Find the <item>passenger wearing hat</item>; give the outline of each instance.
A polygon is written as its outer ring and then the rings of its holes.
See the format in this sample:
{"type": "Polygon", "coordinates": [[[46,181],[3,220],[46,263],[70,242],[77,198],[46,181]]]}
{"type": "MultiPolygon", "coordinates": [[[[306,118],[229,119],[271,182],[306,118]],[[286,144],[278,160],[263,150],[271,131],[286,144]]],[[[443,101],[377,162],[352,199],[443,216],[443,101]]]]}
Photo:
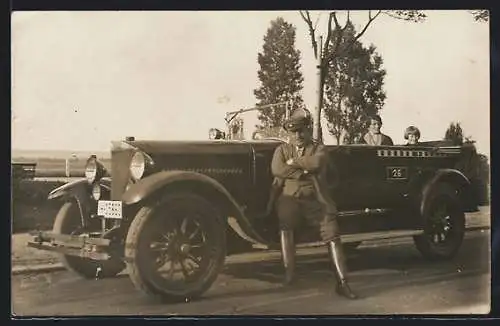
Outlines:
{"type": "Polygon", "coordinates": [[[294,233],[302,219],[306,220],[319,227],[322,239],[328,243],[329,254],[334,266],[337,283],[336,292],[350,299],[358,298],[351,290],[346,280],[346,273],[345,260],[342,249],[336,217],[337,213],[336,205],[328,195],[325,176],[329,158],[323,145],[312,140],[312,120],[309,111],[298,109],[292,113],[290,119],[285,122],[284,129],[289,133],[290,141],[279,146],[274,152],[271,169],[274,176],[282,186],[282,191],[277,202],[277,213],[280,224],[280,237],[282,257],[285,268],[285,285],[294,282],[295,256],[295,250],[294,233]]]}

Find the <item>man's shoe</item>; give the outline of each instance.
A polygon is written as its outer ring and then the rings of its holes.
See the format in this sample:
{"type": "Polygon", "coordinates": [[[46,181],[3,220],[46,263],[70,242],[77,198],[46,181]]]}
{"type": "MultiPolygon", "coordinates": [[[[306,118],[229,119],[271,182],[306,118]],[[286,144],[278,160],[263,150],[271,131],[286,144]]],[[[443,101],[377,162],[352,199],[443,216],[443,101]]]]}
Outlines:
{"type": "Polygon", "coordinates": [[[340,281],[342,282],[338,282],[336,289],[337,294],[338,294],[352,300],[354,300],[358,299],[358,296],[353,292],[352,291],[349,285],[346,281],[340,281]]]}
{"type": "Polygon", "coordinates": [[[337,282],[336,292],[340,295],[353,300],[359,297],[355,294],[354,294],[346,280],[346,268],[342,250],[340,242],[330,241],[328,244],[328,249],[330,256],[334,269],[335,275],[337,282]]]}

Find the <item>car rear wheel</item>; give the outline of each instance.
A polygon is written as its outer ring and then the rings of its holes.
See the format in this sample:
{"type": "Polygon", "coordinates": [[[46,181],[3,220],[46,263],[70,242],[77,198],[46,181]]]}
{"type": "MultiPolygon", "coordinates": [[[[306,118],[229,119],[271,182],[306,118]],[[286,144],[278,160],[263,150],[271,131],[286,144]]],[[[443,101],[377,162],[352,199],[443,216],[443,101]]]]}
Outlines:
{"type": "Polygon", "coordinates": [[[178,194],[167,195],[156,203],[149,204],[141,208],[132,222],[127,235],[125,254],[130,278],[136,287],[149,296],[175,301],[193,299],[200,296],[209,289],[216,279],[224,264],[226,253],[226,243],[225,222],[217,210],[210,203],[200,196],[190,193],[178,194]]]}
{"type": "MultiPolygon", "coordinates": [[[[90,279],[96,277],[97,270],[100,266],[99,278],[113,277],[122,271],[125,267],[125,263],[119,258],[112,258],[106,261],[97,261],[85,258],[60,254],[60,260],[66,268],[84,278],[90,279]]],[[[77,235],[81,233],[82,227],[79,208],[75,202],[70,201],[63,204],[56,217],[53,227],[53,232],[57,234],[73,235],[77,235]]]]}
{"type": "Polygon", "coordinates": [[[432,260],[440,260],[453,258],[462,244],[465,232],[465,215],[461,208],[457,193],[453,187],[448,184],[442,183],[435,186],[428,199],[428,204],[424,211],[423,220],[424,218],[424,235],[414,236],[414,243],[421,254],[426,258],[432,260]]]}

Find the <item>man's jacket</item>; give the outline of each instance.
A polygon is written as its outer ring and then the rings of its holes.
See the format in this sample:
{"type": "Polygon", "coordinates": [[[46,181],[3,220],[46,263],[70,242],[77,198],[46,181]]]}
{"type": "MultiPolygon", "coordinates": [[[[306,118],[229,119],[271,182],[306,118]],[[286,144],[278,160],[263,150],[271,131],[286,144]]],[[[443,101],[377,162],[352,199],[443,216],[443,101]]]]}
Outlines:
{"type": "Polygon", "coordinates": [[[329,156],[323,144],[315,143],[310,144],[305,147],[301,156],[297,147],[292,144],[285,143],[277,147],[273,156],[271,167],[275,180],[273,187],[281,187],[283,195],[306,199],[307,198],[319,200],[322,202],[327,201],[325,204],[336,206],[331,199],[327,186],[326,174],[329,161],[329,156]],[[294,159],[295,164],[291,166],[286,163],[290,159],[294,159]]]}

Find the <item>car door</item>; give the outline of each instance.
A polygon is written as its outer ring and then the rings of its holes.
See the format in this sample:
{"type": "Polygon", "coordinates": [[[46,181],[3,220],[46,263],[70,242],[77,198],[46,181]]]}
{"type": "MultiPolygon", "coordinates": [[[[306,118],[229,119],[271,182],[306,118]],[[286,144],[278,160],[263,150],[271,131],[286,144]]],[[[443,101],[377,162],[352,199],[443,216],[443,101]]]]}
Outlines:
{"type": "Polygon", "coordinates": [[[355,145],[345,145],[341,146],[332,146],[329,148],[332,165],[329,169],[328,175],[330,190],[332,197],[336,202],[340,210],[346,210],[361,209],[373,207],[378,207],[376,199],[377,195],[374,192],[376,188],[377,175],[374,171],[374,166],[373,162],[376,158],[373,151],[367,146],[355,145]]]}
{"type": "Polygon", "coordinates": [[[380,205],[389,206],[393,206],[403,202],[407,199],[411,177],[419,171],[421,163],[426,156],[428,152],[422,149],[413,149],[409,147],[401,146],[387,146],[385,147],[376,147],[376,151],[375,170],[379,181],[375,183],[374,191],[379,194],[383,194],[378,197],[378,201],[380,205]]]}

